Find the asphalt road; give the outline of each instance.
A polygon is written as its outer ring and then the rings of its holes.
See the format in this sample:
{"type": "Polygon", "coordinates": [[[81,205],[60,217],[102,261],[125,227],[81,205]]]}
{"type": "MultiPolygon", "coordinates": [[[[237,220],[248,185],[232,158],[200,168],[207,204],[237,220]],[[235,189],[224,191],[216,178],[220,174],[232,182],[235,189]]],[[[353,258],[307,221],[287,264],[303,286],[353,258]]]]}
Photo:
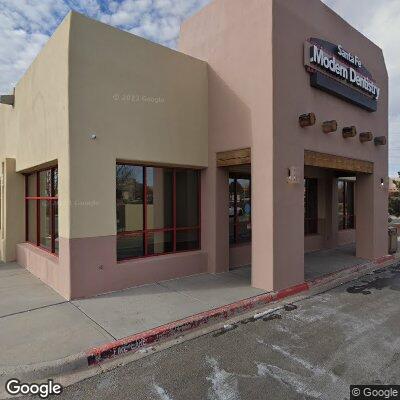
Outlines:
{"type": "Polygon", "coordinates": [[[359,280],[297,303],[298,308],[292,311],[282,311],[279,318],[242,324],[232,331],[220,335],[210,334],[190,341],[66,388],[58,399],[105,399],[188,400],[207,399],[211,400],[306,399],[349,399],[349,384],[400,384],[400,268],[366,276],[359,280]]]}

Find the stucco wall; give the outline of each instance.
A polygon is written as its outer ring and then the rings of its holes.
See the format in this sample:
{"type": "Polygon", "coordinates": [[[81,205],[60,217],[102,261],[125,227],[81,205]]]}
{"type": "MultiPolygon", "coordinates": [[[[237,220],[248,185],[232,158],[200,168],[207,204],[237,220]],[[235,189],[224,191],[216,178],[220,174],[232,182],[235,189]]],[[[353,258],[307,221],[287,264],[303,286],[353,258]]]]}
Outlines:
{"type": "Polygon", "coordinates": [[[274,21],[274,152],[274,222],[275,254],[274,263],[279,266],[275,279],[275,287],[289,286],[303,280],[303,263],[304,241],[298,239],[303,237],[303,223],[304,215],[303,202],[304,190],[301,177],[299,185],[288,185],[286,181],[288,167],[295,166],[301,171],[304,164],[304,149],[349,157],[374,162],[375,174],[368,177],[360,175],[357,180],[358,201],[364,202],[364,208],[357,202],[357,240],[358,254],[367,258],[375,258],[387,253],[387,191],[380,188],[380,179],[387,176],[388,164],[388,151],[387,146],[376,147],[372,142],[361,144],[358,138],[344,139],[341,134],[341,130],[344,126],[355,125],[358,131],[372,131],[375,136],[388,135],[388,95],[387,74],[381,50],[352,27],[319,0],[275,0],[273,9],[274,21]],[[338,44],[342,44],[346,49],[359,56],[364,64],[370,71],[382,90],[377,112],[371,113],[331,95],[310,86],[310,78],[304,67],[303,49],[305,40],[310,37],[316,37],[338,44]],[[318,119],[316,125],[305,129],[299,128],[298,115],[313,111],[318,119]],[[338,120],[338,132],[327,135],[322,132],[321,124],[324,120],[338,120]]]}
{"type": "Polygon", "coordinates": [[[184,166],[207,167],[208,163],[207,143],[208,139],[207,96],[207,68],[205,63],[138,37],[74,13],[71,20],[69,94],[70,108],[71,194],[71,221],[68,237],[77,238],[116,235],[115,160],[184,166]],[[92,132],[98,136],[96,140],[89,139],[92,132]]]}
{"type": "Polygon", "coordinates": [[[239,0],[215,0],[182,25],[179,44],[179,50],[206,61],[209,65],[209,168],[203,173],[203,199],[203,231],[202,242],[209,254],[208,263],[210,272],[221,272],[229,269],[229,204],[228,171],[216,167],[216,152],[251,147],[252,153],[252,262],[252,276],[253,284],[264,289],[271,289],[273,285],[272,260],[273,254],[273,219],[272,176],[273,146],[272,123],[273,119],[272,100],[272,1],[260,0],[245,1],[239,0]]]}
{"type": "Polygon", "coordinates": [[[24,189],[24,179],[18,173],[50,163],[59,165],[59,221],[60,236],[66,233],[69,220],[69,211],[68,202],[62,201],[69,198],[68,143],[68,42],[70,23],[70,18],[67,16],[18,83],[15,89],[15,106],[0,105],[0,162],[8,158],[10,187],[4,190],[9,194],[4,209],[5,216],[9,222],[4,226],[7,230],[4,234],[4,255],[8,261],[16,258],[16,244],[25,240],[25,220],[23,203],[24,189]]]}
{"type": "MultiPolygon", "coordinates": [[[[209,226],[204,242],[210,247],[209,263],[214,271],[225,270],[228,262],[224,256],[227,252],[226,204],[223,189],[227,174],[215,167],[215,152],[252,146],[252,284],[268,290],[290,286],[304,281],[304,188],[302,183],[305,149],[372,161],[375,165],[375,173],[370,177],[360,176],[358,199],[368,196],[373,200],[364,208],[357,205],[363,220],[358,229],[359,243],[357,252],[368,258],[378,257],[386,253],[386,192],[379,187],[380,178],[387,176],[387,147],[376,147],[371,143],[361,144],[357,138],[344,140],[339,132],[344,126],[356,125],[359,132],[372,131],[376,136],[387,135],[387,74],[381,50],[354,29],[319,0],[273,0],[267,1],[215,0],[182,25],[179,49],[209,63],[209,103],[210,133],[209,152],[210,166],[204,175],[204,186],[212,196],[204,200],[204,209],[209,221],[216,221],[216,225],[209,226]],[[304,67],[304,41],[310,37],[319,37],[341,45],[360,56],[382,89],[378,112],[372,114],[333,96],[310,87],[310,78],[304,67]],[[313,128],[301,129],[298,123],[299,114],[314,112],[319,120],[313,128]],[[340,129],[335,135],[322,134],[321,121],[336,119],[340,129]],[[298,167],[300,185],[287,184],[288,167],[298,167]]],[[[332,227],[337,223],[336,218],[331,212],[328,217],[332,227]]],[[[328,238],[330,246],[338,242],[336,236],[328,238]]],[[[334,182],[326,188],[332,193],[334,182]]]]}

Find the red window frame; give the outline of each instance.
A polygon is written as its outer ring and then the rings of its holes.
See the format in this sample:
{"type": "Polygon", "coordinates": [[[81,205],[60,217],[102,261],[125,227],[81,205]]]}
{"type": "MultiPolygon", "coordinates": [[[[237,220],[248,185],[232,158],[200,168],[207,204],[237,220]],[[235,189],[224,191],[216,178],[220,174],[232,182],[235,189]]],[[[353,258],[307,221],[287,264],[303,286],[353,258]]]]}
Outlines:
{"type": "Polygon", "coordinates": [[[189,168],[169,167],[154,165],[147,165],[135,163],[123,162],[117,162],[117,165],[127,165],[137,167],[141,167],[143,171],[143,230],[117,232],[117,241],[119,237],[131,237],[143,235],[143,255],[134,257],[124,258],[120,260],[118,258],[118,252],[117,255],[117,262],[120,263],[138,259],[161,256],[169,254],[180,253],[201,250],[201,179],[200,170],[193,169],[189,168]],[[150,229],[147,228],[147,179],[146,168],[156,168],[167,169],[173,172],[173,226],[168,228],[150,229]],[[177,227],[176,198],[176,175],[177,171],[186,171],[188,170],[197,172],[197,185],[198,207],[198,225],[189,227],[177,227]],[[165,232],[172,232],[173,236],[173,251],[154,254],[148,254],[148,234],[161,233],[165,232]],[[188,250],[177,250],[177,232],[181,231],[197,231],[198,237],[198,245],[196,248],[188,250]]]}
{"type": "Polygon", "coordinates": [[[55,171],[57,171],[57,177],[58,175],[58,166],[42,169],[25,175],[25,241],[47,252],[57,256],[55,245],[56,238],[55,237],[55,206],[58,206],[58,195],[55,194],[55,171]],[[51,215],[50,220],[51,248],[49,249],[41,245],[40,240],[40,201],[46,201],[50,203],[50,209],[51,215]],[[29,201],[33,201],[36,202],[36,242],[29,241],[29,201]],[[50,196],[40,196],[40,173],[50,171],[51,180],[50,185],[50,196]],[[36,186],[35,188],[36,196],[29,196],[28,189],[28,180],[30,176],[35,176],[36,180],[36,186]]]}
{"type": "MultiPolygon", "coordinates": [[[[250,236],[248,240],[239,240],[238,235],[239,228],[243,225],[243,222],[238,221],[238,217],[239,217],[238,213],[237,186],[237,181],[241,179],[245,180],[249,180],[250,202],[251,202],[251,174],[231,173],[229,175],[229,179],[232,179],[234,183],[234,203],[233,205],[234,209],[234,213],[233,217],[229,216],[229,218],[233,218],[233,239],[230,243],[231,247],[236,245],[241,244],[251,243],[252,239],[250,231],[250,236]]],[[[250,213],[249,221],[246,223],[251,225],[252,221],[251,211],[250,213]]]]}

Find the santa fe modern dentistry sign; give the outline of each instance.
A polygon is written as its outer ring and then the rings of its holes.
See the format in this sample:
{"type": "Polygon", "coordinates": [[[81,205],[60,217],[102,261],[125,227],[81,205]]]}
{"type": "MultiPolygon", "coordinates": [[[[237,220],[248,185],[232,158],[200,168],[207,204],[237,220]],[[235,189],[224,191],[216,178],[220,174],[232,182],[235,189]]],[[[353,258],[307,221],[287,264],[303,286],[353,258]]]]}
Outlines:
{"type": "Polygon", "coordinates": [[[329,42],[313,38],[305,43],[305,65],[308,71],[311,75],[311,85],[332,94],[361,107],[369,111],[377,111],[377,101],[380,95],[380,89],[374,81],[370,73],[363,65],[359,57],[345,50],[342,45],[335,45],[329,42]]]}

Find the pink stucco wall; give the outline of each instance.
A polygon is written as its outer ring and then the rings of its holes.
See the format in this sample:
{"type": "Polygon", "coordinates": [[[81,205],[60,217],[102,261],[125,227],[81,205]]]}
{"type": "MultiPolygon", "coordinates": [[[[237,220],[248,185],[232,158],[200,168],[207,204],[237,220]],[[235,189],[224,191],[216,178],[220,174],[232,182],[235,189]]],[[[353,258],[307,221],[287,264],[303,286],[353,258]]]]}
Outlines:
{"type": "Polygon", "coordinates": [[[204,245],[209,254],[209,272],[227,271],[229,267],[228,172],[216,167],[216,152],[252,147],[252,231],[253,237],[251,258],[252,262],[252,284],[268,290],[273,288],[273,230],[272,165],[273,159],[272,150],[272,89],[273,85],[272,64],[272,2],[263,0],[254,0],[246,2],[242,0],[215,0],[182,25],[179,49],[184,52],[207,62],[209,66],[209,166],[204,175],[203,227],[204,245]]]}
{"type": "Polygon", "coordinates": [[[235,268],[250,265],[251,263],[251,243],[243,243],[245,244],[240,244],[232,246],[229,249],[229,267],[231,268],[235,268]]]}
{"type": "MultiPolygon", "coordinates": [[[[347,23],[319,0],[215,0],[183,25],[180,41],[180,50],[208,62],[210,74],[209,88],[210,166],[207,173],[212,177],[205,218],[209,222],[208,233],[212,243],[223,240],[221,250],[216,247],[210,263],[211,270],[226,269],[226,258],[222,257],[223,265],[218,262],[218,255],[226,251],[225,233],[222,239],[218,239],[217,231],[225,232],[226,219],[215,212],[224,200],[215,188],[219,181],[214,162],[215,152],[251,146],[252,152],[252,285],[268,290],[284,288],[302,282],[304,278],[304,232],[303,183],[304,149],[374,162],[374,175],[357,175],[357,256],[371,259],[387,254],[387,190],[380,188],[380,179],[387,176],[388,164],[388,147],[378,147],[371,143],[361,144],[358,138],[344,139],[339,131],[345,126],[355,125],[358,131],[370,131],[379,136],[388,134],[388,83],[386,67],[381,50],[347,23]],[[371,113],[310,86],[310,78],[304,67],[304,42],[311,37],[318,37],[343,46],[361,58],[382,90],[377,113],[371,113]],[[318,124],[307,129],[301,128],[298,123],[299,114],[315,112],[318,124]],[[322,132],[321,121],[338,120],[339,130],[336,134],[327,135],[322,132]],[[289,185],[286,180],[289,167],[298,167],[300,184],[289,185]]],[[[328,222],[332,228],[336,223],[334,212],[334,180],[332,185],[326,189],[332,193],[328,222]]],[[[332,230],[326,237],[326,244],[331,247],[341,241],[337,231],[332,230]]]]}
{"type": "Polygon", "coordinates": [[[29,243],[22,243],[17,245],[17,252],[16,257],[17,263],[25,268],[42,281],[51,287],[60,294],[67,299],[71,299],[71,283],[70,274],[69,251],[69,247],[68,240],[60,239],[59,245],[60,247],[60,253],[58,257],[43,250],[29,243]]]}
{"type": "Polygon", "coordinates": [[[30,244],[25,243],[17,245],[17,262],[54,289],[67,299],[75,299],[123,289],[131,287],[184,276],[203,273],[207,271],[207,256],[205,252],[197,251],[145,258],[117,263],[116,258],[116,236],[78,239],[61,239],[60,244],[60,258],[56,257],[30,244]]]}

